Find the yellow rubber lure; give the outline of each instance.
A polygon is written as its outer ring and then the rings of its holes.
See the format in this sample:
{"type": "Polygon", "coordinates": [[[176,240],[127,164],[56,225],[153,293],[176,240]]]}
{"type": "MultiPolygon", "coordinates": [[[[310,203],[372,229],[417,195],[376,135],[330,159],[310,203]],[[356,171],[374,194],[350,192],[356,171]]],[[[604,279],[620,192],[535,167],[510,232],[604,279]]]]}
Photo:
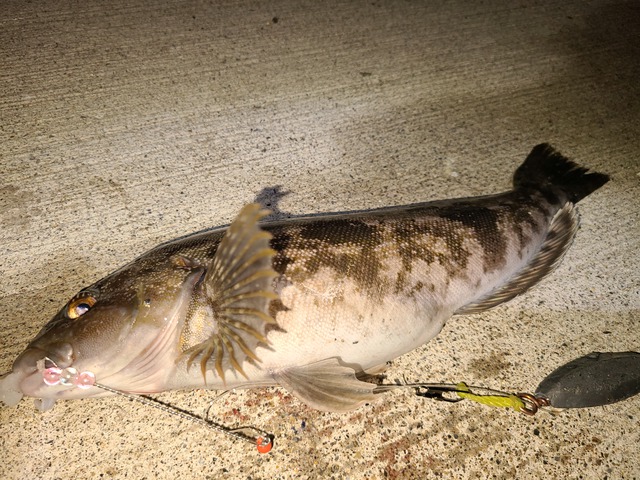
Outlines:
{"type": "Polygon", "coordinates": [[[478,403],[489,406],[501,408],[512,408],[516,411],[520,412],[525,409],[525,403],[521,398],[513,394],[503,394],[481,395],[473,393],[465,382],[461,382],[456,385],[457,391],[457,395],[461,398],[471,400],[478,403]]]}

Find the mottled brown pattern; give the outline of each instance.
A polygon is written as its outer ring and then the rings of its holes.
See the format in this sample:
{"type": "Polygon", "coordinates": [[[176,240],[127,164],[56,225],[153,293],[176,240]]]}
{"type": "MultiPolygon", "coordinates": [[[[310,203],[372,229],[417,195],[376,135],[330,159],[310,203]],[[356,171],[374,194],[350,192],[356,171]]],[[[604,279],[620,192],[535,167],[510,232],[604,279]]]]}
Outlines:
{"type": "MultiPolygon", "coordinates": [[[[353,280],[359,287],[373,295],[390,288],[396,292],[421,290],[407,282],[417,259],[429,264],[436,263],[443,267],[451,278],[465,275],[471,253],[468,246],[474,245],[482,251],[484,272],[491,273],[503,267],[510,239],[515,239],[521,248],[542,227],[539,223],[552,207],[545,202],[545,198],[532,192],[511,192],[507,194],[476,198],[418,204],[399,208],[383,209],[343,215],[313,216],[266,224],[262,227],[272,233],[271,247],[277,252],[274,258],[274,270],[284,278],[296,282],[301,282],[317,273],[322,268],[332,269],[338,278],[343,277],[353,280]],[[403,265],[392,285],[384,275],[390,257],[398,259],[403,265]]],[[[209,245],[207,255],[214,255],[217,245],[209,245]]]]}
{"type": "MultiPolygon", "coordinates": [[[[303,217],[263,224],[263,228],[274,235],[270,245],[276,252],[272,266],[283,280],[298,282],[309,278],[323,268],[334,270],[337,278],[343,277],[351,279],[363,290],[374,296],[387,289],[414,293],[422,288],[430,288],[426,284],[420,288],[407,283],[417,260],[442,266],[451,278],[465,274],[471,254],[469,248],[473,245],[481,251],[485,273],[491,273],[503,267],[509,242],[516,248],[524,246],[543,228],[549,213],[557,207],[548,200],[558,201],[558,197],[549,192],[544,194],[527,189],[502,194],[468,199],[447,200],[345,214],[303,217]],[[385,275],[390,259],[401,262],[402,268],[391,283],[385,275]]],[[[205,265],[215,254],[225,229],[216,229],[162,245],[143,260],[142,270],[154,269],[154,259],[160,259],[169,252],[198,260],[205,265]]],[[[279,307],[273,304],[272,311],[277,313],[279,307]]]]}
{"type": "Polygon", "coordinates": [[[271,230],[272,234],[274,235],[271,241],[271,247],[277,252],[273,262],[273,269],[281,275],[284,275],[287,270],[289,265],[293,262],[293,258],[287,254],[288,249],[292,242],[293,229],[289,230],[282,228],[276,228],[271,230]]]}
{"type": "Polygon", "coordinates": [[[295,281],[300,281],[316,273],[324,267],[333,269],[338,275],[350,278],[363,289],[374,290],[380,285],[379,273],[384,264],[376,251],[382,244],[384,239],[381,226],[371,224],[359,219],[324,218],[290,228],[278,227],[271,230],[274,235],[271,245],[278,253],[274,260],[274,268],[279,274],[284,274],[295,281]]]}
{"type": "Polygon", "coordinates": [[[556,208],[556,203],[546,203],[545,196],[537,192],[523,192],[514,192],[512,196],[514,199],[504,205],[507,206],[504,227],[505,231],[512,232],[518,241],[518,248],[521,249],[531,240],[531,236],[540,233],[542,228],[546,227],[546,222],[542,222],[543,219],[549,219],[556,208]],[[518,209],[513,207],[518,205],[518,209]]]}
{"type": "Polygon", "coordinates": [[[277,318],[277,314],[281,312],[285,312],[289,310],[289,308],[283,304],[283,303],[280,299],[276,299],[271,301],[269,307],[269,314],[272,318],[276,319],[277,318]]]}
{"type": "MultiPolygon", "coordinates": [[[[506,259],[506,251],[508,242],[500,228],[500,223],[503,216],[500,211],[491,208],[483,207],[476,207],[472,205],[464,205],[459,208],[443,211],[441,217],[467,228],[467,234],[483,247],[484,261],[484,273],[492,272],[504,266],[506,259]]],[[[456,224],[451,227],[455,228],[456,224]]]]}
{"type": "Polygon", "coordinates": [[[399,272],[395,287],[397,293],[407,288],[407,277],[412,271],[413,263],[419,259],[429,264],[437,263],[443,266],[451,277],[459,275],[467,265],[469,254],[464,245],[465,237],[464,229],[457,228],[453,221],[433,217],[425,219],[409,219],[392,225],[392,239],[396,244],[397,252],[401,260],[403,269],[399,272]]]}

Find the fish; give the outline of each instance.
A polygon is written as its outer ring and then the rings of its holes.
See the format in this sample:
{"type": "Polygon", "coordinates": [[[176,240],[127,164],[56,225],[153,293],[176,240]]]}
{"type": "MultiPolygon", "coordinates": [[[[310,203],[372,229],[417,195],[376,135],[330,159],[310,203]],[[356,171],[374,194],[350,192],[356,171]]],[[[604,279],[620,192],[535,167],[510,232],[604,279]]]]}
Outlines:
{"type": "Polygon", "coordinates": [[[393,359],[422,346],[437,335],[451,316],[480,313],[524,293],[557,267],[574,239],[579,222],[576,203],[608,182],[610,176],[580,167],[546,143],[535,146],[514,173],[511,191],[485,196],[440,200],[360,211],[305,215],[283,220],[265,221],[268,212],[255,202],[245,206],[229,226],[216,228],[165,242],[79,292],[39,331],[0,379],[0,400],[9,407],[31,396],[40,410],[50,409],[58,400],[98,397],[114,394],[97,385],[132,394],[149,394],[178,389],[224,389],[281,386],[311,408],[327,411],[348,411],[377,400],[384,393],[366,376],[382,372],[393,359]]]}

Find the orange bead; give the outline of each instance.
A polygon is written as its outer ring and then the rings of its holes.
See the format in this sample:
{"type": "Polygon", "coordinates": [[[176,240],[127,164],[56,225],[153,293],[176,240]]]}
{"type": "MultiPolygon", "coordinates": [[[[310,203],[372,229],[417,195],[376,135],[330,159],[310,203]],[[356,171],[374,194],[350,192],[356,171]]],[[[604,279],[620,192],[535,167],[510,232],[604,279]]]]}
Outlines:
{"type": "Polygon", "coordinates": [[[259,437],[256,439],[257,449],[259,453],[267,453],[271,451],[273,444],[273,443],[269,437],[259,437]]]}

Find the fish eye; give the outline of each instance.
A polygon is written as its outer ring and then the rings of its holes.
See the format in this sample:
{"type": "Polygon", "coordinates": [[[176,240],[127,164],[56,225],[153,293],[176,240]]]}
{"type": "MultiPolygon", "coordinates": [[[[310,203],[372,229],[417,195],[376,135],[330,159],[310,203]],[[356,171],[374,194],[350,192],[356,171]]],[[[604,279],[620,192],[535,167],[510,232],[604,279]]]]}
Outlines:
{"type": "Polygon", "coordinates": [[[90,295],[84,295],[78,296],[71,300],[67,306],[66,312],[67,316],[71,319],[75,319],[85,314],[94,306],[96,302],[96,298],[90,295]]]}

